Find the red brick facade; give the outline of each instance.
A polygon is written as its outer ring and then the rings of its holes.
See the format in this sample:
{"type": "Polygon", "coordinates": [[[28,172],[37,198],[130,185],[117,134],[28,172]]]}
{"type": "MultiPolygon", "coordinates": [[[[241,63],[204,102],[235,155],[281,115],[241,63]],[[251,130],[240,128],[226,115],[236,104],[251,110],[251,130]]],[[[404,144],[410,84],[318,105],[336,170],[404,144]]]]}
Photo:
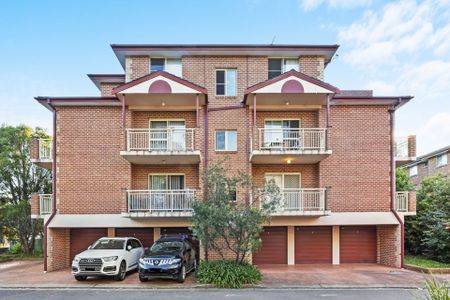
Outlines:
{"type": "MultiPolygon", "coordinates": [[[[297,107],[295,111],[286,107],[256,112],[256,128],[253,123],[253,110],[242,103],[246,88],[268,79],[268,62],[266,56],[182,56],[183,78],[205,88],[208,92],[208,105],[200,107],[197,115],[194,107],[179,111],[146,109],[130,110],[126,107],[124,128],[121,106],[57,106],[56,149],[56,189],[57,213],[63,215],[92,215],[101,214],[120,215],[127,212],[126,190],[145,190],[149,188],[149,174],[185,174],[185,188],[198,190],[198,195],[202,195],[202,180],[207,158],[210,164],[224,159],[230,174],[242,171],[252,175],[256,185],[263,186],[265,173],[301,173],[301,188],[329,188],[328,198],[331,214],[376,212],[390,213],[390,123],[388,105],[332,105],[330,113],[330,127],[328,131],[328,149],[333,153],[317,163],[295,164],[251,164],[250,159],[251,149],[257,147],[257,128],[264,128],[264,121],[268,119],[300,119],[302,128],[326,128],[327,110],[323,103],[303,109],[297,107]],[[166,119],[186,120],[186,128],[195,128],[195,150],[200,152],[200,164],[134,164],[123,157],[120,152],[126,150],[126,128],[149,128],[149,120],[162,120],[166,119]],[[216,69],[237,69],[237,96],[216,96],[216,69]],[[237,151],[223,152],[215,150],[215,133],[219,130],[237,130],[237,151]],[[208,131],[205,136],[205,112],[208,108],[208,131]],[[208,151],[204,150],[206,138],[208,151]]],[[[400,225],[381,225],[374,223],[377,227],[378,263],[399,267],[400,262],[400,225]]],[[[49,271],[69,267],[70,245],[70,229],[52,229],[48,233],[49,253],[49,271]]],[[[150,56],[139,55],[125,58],[126,83],[149,73],[150,56]]],[[[299,56],[299,71],[323,81],[325,64],[325,56],[299,56]]],[[[117,84],[101,83],[101,96],[110,96],[112,90],[117,84]]],[[[144,220],[133,220],[138,228],[140,222],[145,222],[146,226],[158,228],[157,222],[151,218],[144,220]]],[[[305,218],[298,216],[294,225],[290,222],[279,226],[304,226],[305,218]]],[[[178,226],[174,219],[166,219],[168,226],[178,226]]],[[[210,252],[210,258],[218,255],[210,252]]]]}

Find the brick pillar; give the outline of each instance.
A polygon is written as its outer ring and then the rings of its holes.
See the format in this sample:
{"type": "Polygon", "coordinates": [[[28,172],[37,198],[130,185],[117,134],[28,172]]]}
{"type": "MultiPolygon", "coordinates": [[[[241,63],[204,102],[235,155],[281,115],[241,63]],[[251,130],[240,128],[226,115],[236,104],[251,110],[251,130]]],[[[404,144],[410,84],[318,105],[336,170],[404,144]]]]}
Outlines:
{"type": "Polygon", "coordinates": [[[401,225],[377,225],[378,255],[378,260],[380,264],[385,265],[390,267],[401,268],[401,225]]]}
{"type": "Polygon", "coordinates": [[[416,191],[411,191],[409,192],[408,203],[408,212],[416,212],[416,191]]]}
{"type": "Polygon", "coordinates": [[[36,138],[32,138],[30,144],[30,158],[33,159],[39,159],[39,140],[36,138]]]}
{"type": "Polygon", "coordinates": [[[31,214],[32,216],[36,216],[40,215],[40,202],[39,195],[38,193],[34,193],[32,194],[31,195],[31,214]]]}
{"type": "Polygon", "coordinates": [[[161,234],[160,227],[155,227],[153,230],[153,240],[154,242],[158,240],[159,239],[161,234]]]}
{"type": "Polygon", "coordinates": [[[287,252],[288,265],[295,265],[295,226],[288,226],[287,229],[287,248],[288,254],[287,252]]]}
{"type": "Polygon", "coordinates": [[[408,157],[416,157],[416,137],[415,135],[411,135],[407,137],[408,145],[408,157]]]}
{"type": "Polygon", "coordinates": [[[71,262],[70,259],[70,229],[66,228],[49,228],[48,231],[47,244],[48,242],[48,256],[47,258],[48,272],[54,271],[70,267],[71,262]]]}
{"type": "Polygon", "coordinates": [[[115,237],[115,228],[108,228],[108,237],[115,237]]]}
{"type": "Polygon", "coordinates": [[[332,264],[336,265],[340,264],[340,227],[339,225],[335,225],[333,226],[332,227],[332,264]]]}

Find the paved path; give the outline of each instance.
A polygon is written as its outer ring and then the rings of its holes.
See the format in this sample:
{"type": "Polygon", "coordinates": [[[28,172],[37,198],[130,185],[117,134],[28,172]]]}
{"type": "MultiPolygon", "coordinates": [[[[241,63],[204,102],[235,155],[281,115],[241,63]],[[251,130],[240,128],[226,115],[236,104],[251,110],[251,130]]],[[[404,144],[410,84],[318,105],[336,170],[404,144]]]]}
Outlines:
{"type": "Polygon", "coordinates": [[[0,299],[13,299],[22,300],[38,299],[43,300],[48,299],[77,300],[81,299],[86,300],[94,299],[99,300],[109,300],[122,299],[132,300],[153,299],[151,300],[184,299],[206,300],[215,299],[239,299],[252,300],[281,299],[285,300],[320,299],[361,300],[359,299],[370,300],[390,300],[415,299],[416,296],[423,295],[423,291],[403,289],[375,289],[371,290],[345,289],[337,289],[297,290],[293,289],[281,290],[260,289],[254,290],[250,289],[242,290],[220,290],[212,289],[178,290],[161,290],[157,291],[147,290],[83,290],[41,290],[24,289],[20,290],[0,290],[0,299]]]}

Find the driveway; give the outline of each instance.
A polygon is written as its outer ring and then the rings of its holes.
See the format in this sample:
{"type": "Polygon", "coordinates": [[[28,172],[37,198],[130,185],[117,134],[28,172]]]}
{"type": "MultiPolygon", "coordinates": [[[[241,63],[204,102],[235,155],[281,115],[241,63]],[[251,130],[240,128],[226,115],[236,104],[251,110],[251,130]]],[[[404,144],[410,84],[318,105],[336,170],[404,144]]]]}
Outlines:
{"type": "MultiPolygon", "coordinates": [[[[412,271],[394,269],[374,264],[350,264],[337,266],[327,265],[299,265],[295,266],[275,265],[268,265],[259,267],[263,273],[263,280],[259,287],[264,288],[347,288],[351,287],[372,288],[387,287],[392,288],[396,287],[413,288],[422,287],[426,276],[412,271]]],[[[4,263],[0,264],[0,287],[8,288],[21,287],[75,288],[153,288],[172,289],[205,287],[205,285],[198,284],[193,273],[189,274],[184,284],[179,284],[170,280],[154,280],[144,283],[140,282],[136,272],[130,273],[123,282],[114,281],[110,278],[99,278],[93,277],[83,282],[75,281],[69,269],[46,273],[43,272],[42,260],[24,260],[4,263]]],[[[440,275],[439,279],[450,280],[450,275],[440,275]]]]}

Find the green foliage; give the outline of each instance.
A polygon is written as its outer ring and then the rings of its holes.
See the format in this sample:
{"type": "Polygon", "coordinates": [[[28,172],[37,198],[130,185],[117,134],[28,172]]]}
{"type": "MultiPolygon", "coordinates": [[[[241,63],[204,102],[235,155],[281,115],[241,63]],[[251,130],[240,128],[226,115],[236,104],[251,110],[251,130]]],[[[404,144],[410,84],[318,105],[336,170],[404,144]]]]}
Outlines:
{"type": "Polygon", "coordinates": [[[269,183],[262,189],[255,186],[248,175],[242,172],[235,175],[230,175],[223,163],[219,162],[208,169],[204,180],[206,184],[206,200],[195,201],[193,208],[192,230],[194,235],[201,243],[205,249],[205,259],[208,260],[208,251],[213,250],[224,259],[227,251],[234,254],[236,262],[243,262],[249,254],[256,251],[261,246],[260,235],[264,223],[269,223],[271,214],[281,198],[279,190],[274,183],[269,183]],[[239,192],[237,201],[229,201],[234,188],[239,192]],[[252,194],[251,200],[247,195],[252,194]]]}
{"type": "Polygon", "coordinates": [[[446,229],[446,225],[450,220],[450,179],[440,175],[429,177],[422,181],[421,186],[417,194],[417,216],[405,218],[405,247],[409,254],[420,255],[446,263],[450,263],[450,230],[446,229]]]}
{"type": "Polygon", "coordinates": [[[22,245],[19,243],[15,243],[11,246],[10,253],[15,254],[19,254],[23,252],[22,245]]]}
{"type": "Polygon", "coordinates": [[[30,143],[32,138],[49,138],[41,128],[32,129],[22,125],[18,127],[2,125],[0,128],[0,227],[5,235],[18,238],[22,246],[25,253],[30,254],[33,252],[34,240],[37,235],[42,233],[42,220],[32,220],[30,213],[30,202],[31,194],[36,192],[45,193],[51,193],[51,175],[50,171],[40,168],[31,163],[30,158],[30,143]]]}
{"type": "Polygon", "coordinates": [[[217,260],[219,261],[202,262],[197,270],[196,275],[199,282],[205,284],[213,284],[222,288],[241,288],[243,285],[248,284],[255,285],[262,279],[262,275],[258,269],[254,266],[244,262],[240,263],[230,260],[217,260]]]}
{"type": "Polygon", "coordinates": [[[427,295],[421,299],[430,300],[450,300],[450,290],[448,282],[441,282],[437,280],[434,278],[430,279],[427,279],[425,285],[427,295]]]}
{"type": "Polygon", "coordinates": [[[411,191],[413,188],[413,186],[411,182],[410,183],[409,175],[406,169],[404,168],[397,168],[396,171],[396,191],[411,191]]]}
{"type": "Polygon", "coordinates": [[[405,255],[405,264],[419,266],[419,267],[428,268],[450,268],[450,263],[444,263],[437,261],[429,259],[424,258],[419,256],[415,256],[405,255]]]}

